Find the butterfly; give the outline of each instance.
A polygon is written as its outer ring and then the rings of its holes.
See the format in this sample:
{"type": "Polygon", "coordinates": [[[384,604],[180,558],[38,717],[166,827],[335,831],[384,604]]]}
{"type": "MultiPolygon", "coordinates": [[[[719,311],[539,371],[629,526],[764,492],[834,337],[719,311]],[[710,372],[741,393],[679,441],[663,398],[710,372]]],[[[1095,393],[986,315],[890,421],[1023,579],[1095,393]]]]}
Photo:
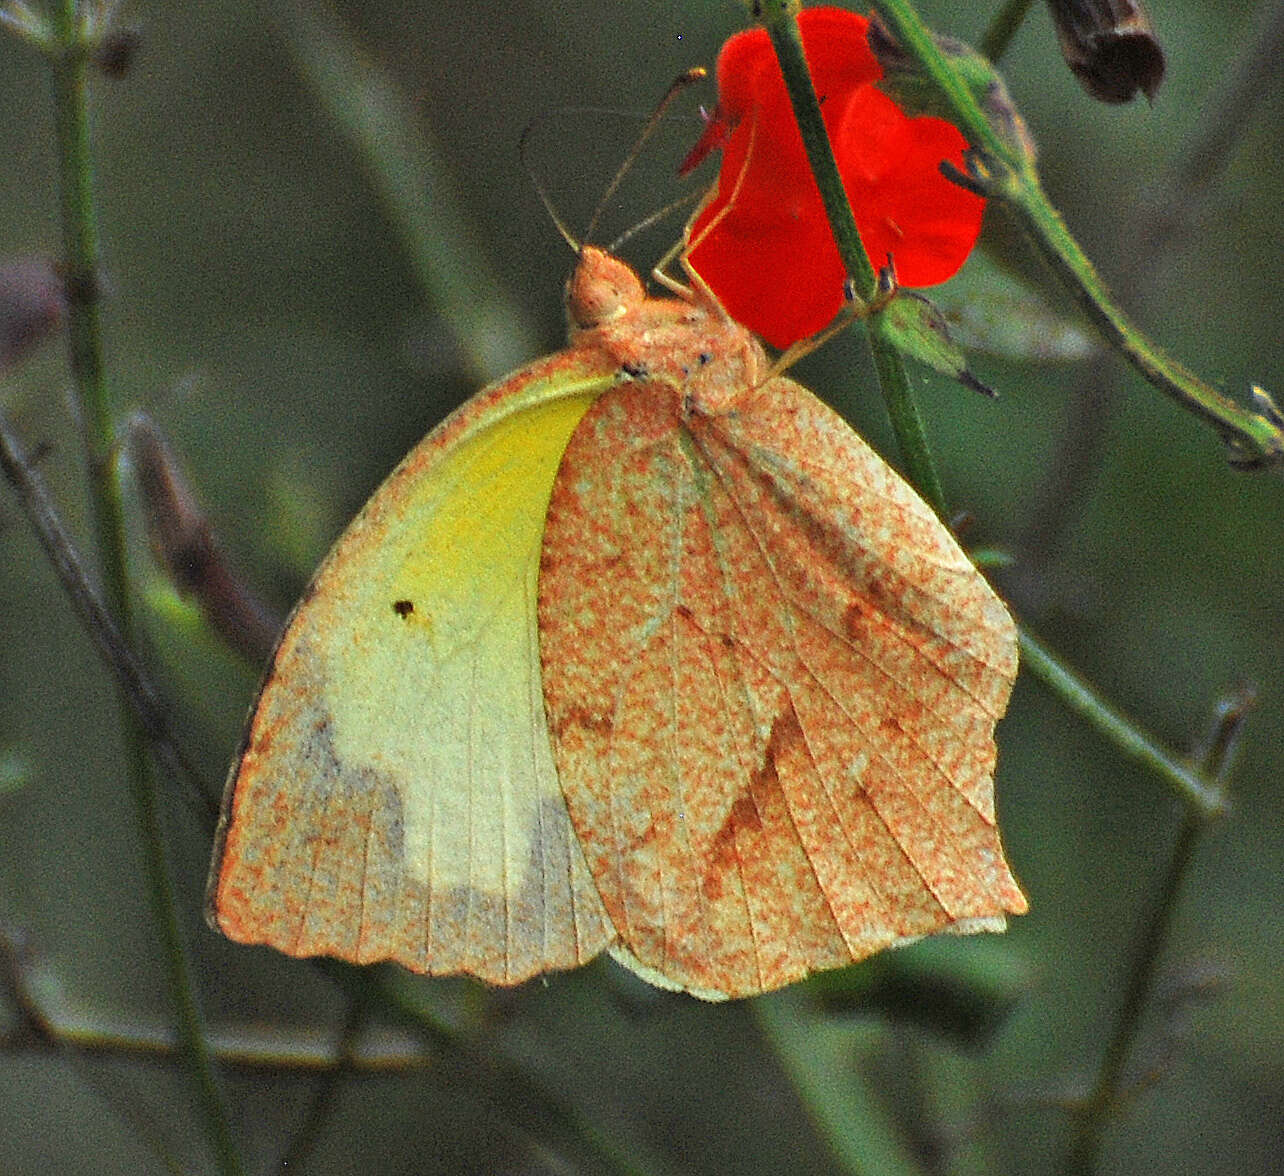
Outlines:
{"type": "Polygon", "coordinates": [[[284,630],[228,781],[206,901],[209,922],[234,940],[363,963],[391,960],[422,974],[464,973],[502,986],[585,963],[605,950],[652,983],[711,999],[753,995],[936,931],[998,930],[1027,904],[1003,856],[995,819],[993,726],[1004,711],[1018,664],[1015,627],[1002,603],[928,506],[829,406],[772,368],[759,343],[705,292],[651,298],[632,269],[605,251],[584,245],[566,291],[571,345],[478,392],[412,450],[361,510],[322,564],[284,630]]]}

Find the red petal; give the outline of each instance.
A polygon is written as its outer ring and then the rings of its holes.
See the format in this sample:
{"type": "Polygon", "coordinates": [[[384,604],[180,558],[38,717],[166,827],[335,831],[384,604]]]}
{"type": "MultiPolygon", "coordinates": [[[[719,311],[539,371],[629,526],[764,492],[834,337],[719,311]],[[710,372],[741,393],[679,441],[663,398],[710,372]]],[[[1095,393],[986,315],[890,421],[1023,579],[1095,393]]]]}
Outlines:
{"type": "Polygon", "coordinates": [[[936,285],[952,276],[966,259],[980,232],[985,200],[942,176],[939,165],[946,158],[961,168],[965,139],[950,123],[931,117],[908,118],[889,97],[867,86],[852,96],[835,130],[831,130],[844,184],[854,210],[860,234],[874,268],[882,267],[891,253],[900,284],[913,287],[936,285]]]}
{"type": "MultiPolygon", "coordinates": [[[[733,316],[779,348],[823,329],[842,308],[844,275],[770,43],[762,30],[751,30],[729,40],[719,60],[719,122],[723,154],[717,194],[691,225],[688,261],[733,316]]],[[[822,101],[822,110],[861,236],[875,269],[892,257],[903,285],[932,285],[948,279],[964,261],[979,232],[984,200],[945,179],[938,168],[944,158],[961,165],[965,141],[957,129],[937,118],[910,118],[869,83],[881,75],[865,41],[866,19],[841,9],[807,9],[800,17],[805,48],[822,101]]],[[[708,130],[697,149],[715,149],[708,130]]]]}
{"type": "Polygon", "coordinates": [[[719,105],[707,120],[704,133],[680,164],[678,171],[679,176],[684,176],[694,169],[712,152],[723,148],[732,131],[732,124],[719,105]]]}

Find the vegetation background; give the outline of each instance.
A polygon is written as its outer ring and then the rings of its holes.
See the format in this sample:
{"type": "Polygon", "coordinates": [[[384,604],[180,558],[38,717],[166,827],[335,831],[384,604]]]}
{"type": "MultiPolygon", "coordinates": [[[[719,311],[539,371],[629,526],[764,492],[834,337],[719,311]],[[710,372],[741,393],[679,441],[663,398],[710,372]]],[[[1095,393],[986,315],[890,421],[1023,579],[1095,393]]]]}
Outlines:
{"type": "MultiPolygon", "coordinates": [[[[332,538],[401,454],[488,375],[562,346],[560,287],[571,260],[522,167],[518,138],[532,124],[529,164],[573,229],[583,225],[646,113],[679,69],[712,60],[745,15],[734,2],[283,3],[213,0],[193,7],[132,0],[118,15],[143,37],[124,79],[95,78],[92,102],[106,281],[106,362],[121,406],[147,409],[170,438],[236,563],[279,609],[286,609],[332,538]],[[421,152],[430,145],[450,197],[421,201],[432,235],[495,280],[493,303],[452,305],[449,268],[430,294],[375,166],[332,117],[308,29],[391,87],[364,93],[421,152]],[[459,344],[460,310],[492,318],[484,355],[459,344]]],[[[847,975],[839,1013],[810,987],[720,1007],[642,990],[609,963],[489,996],[463,983],[401,984],[481,1061],[468,1067],[433,1049],[429,1066],[348,1069],[331,1082],[300,1066],[228,1066],[227,1097],[250,1172],[270,1171],[288,1146],[309,1147],[290,1171],[453,1173],[609,1171],[597,1144],[610,1139],[621,1170],[685,1173],[1061,1172],[1071,1122],[1056,1096],[1089,1082],[1110,1034],[1128,958],[1180,823],[1169,786],[1127,761],[1027,675],[1000,730],[999,794],[1006,844],[1033,908],[1003,937],[921,945],[847,975]],[[593,1127],[559,1129],[527,1080],[593,1127]]],[[[1161,959],[1160,987],[1131,1066],[1158,1076],[1111,1124],[1101,1172],[1284,1172],[1284,739],[1284,489],[1277,474],[1232,472],[1215,437],[1118,363],[1014,361],[977,355],[975,369],[1002,394],[996,403],[923,375],[922,403],[952,501],[977,516],[972,536],[1016,555],[1001,583],[1031,628],[1127,713],[1180,751],[1198,742],[1219,695],[1247,681],[1258,688],[1225,818],[1202,839],[1161,959]],[[1085,458],[1066,483],[1055,480],[1067,453],[1085,458]]],[[[154,1133],[190,1172],[210,1170],[185,1078],[174,1057],[105,1045],[169,1023],[123,766],[114,692],[10,494],[0,496],[0,755],[18,778],[0,800],[0,925],[28,953],[16,976],[57,1024],[83,1042],[59,1049],[24,1036],[16,1004],[0,1010],[12,1032],[0,1057],[0,1171],[15,1173],[163,1173],[154,1133]]],[[[1152,0],[1169,72],[1155,102],[1108,108],[1089,99],[1062,65],[1044,6],[1034,8],[1002,68],[1038,143],[1045,185],[1078,238],[1151,336],[1239,401],[1254,381],[1284,395],[1280,310],[1284,165],[1284,86],[1265,64],[1251,111],[1220,106],[1268,1],[1152,0]],[[1159,248],[1148,233],[1172,197],[1184,215],[1159,248]],[[1209,128],[1228,153],[1220,166],[1192,153],[1209,128]]],[[[250,1046],[270,1027],[280,1052],[325,1053],[346,1016],[346,997],[314,966],[222,942],[199,917],[210,830],[177,789],[165,793],[171,857],[205,1011],[221,1042],[250,1046]]],[[[206,777],[221,781],[258,675],[171,605],[141,537],[134,546],[153,663],[206,777]]],[[[0,256],[60,253],[54,140],[45,62],[28,45],[0,34],[0,256]]],[[[62,349],[53,344],[5,378],[2,393],[74,530],[88,545],[84,483],[62,349]]],[[[830,344],[796,372],[896,460],[859,337],[830,344]]],[[[688,103],[629,179],[626,203],[608,210],[607,236],[682,193],[673,166],[700,126],[688,103]]],[[[938,31],[977,41],[997,3],[921,0],[921,14],[938,31]]],[[[681,230],[675,222],[625,251],[647,268],[681,230]]],[[[1057,308],[1067,309],[1048,278],[1030,268],[1057,308]]]]}

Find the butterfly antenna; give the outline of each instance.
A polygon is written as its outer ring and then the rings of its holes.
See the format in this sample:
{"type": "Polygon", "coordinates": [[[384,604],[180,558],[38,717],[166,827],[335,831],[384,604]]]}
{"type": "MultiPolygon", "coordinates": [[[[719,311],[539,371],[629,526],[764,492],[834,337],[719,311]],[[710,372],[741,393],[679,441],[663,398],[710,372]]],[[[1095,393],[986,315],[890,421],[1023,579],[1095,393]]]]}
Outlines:
{"type": "Polygon", "coordinates": [[[554,226],[577,255],[580,251],[581,243],[567,227],[553,203],[544,185],[536,174],[528,154],[530,142],[537,120],[532,120],[523,130],[519,140],[519,157],[535,190],[546,210],[554,226]]]}
{"type": "MultiPolygon", "coordinates": [[[[591,218],[585,234],[585,240],[591,240],[602,214],[639,155],[642,148],[658,126],[666,110],[677,97],[691,85],[704,79],[707,75],[707,69],[698,66],[687,70],[674,80],[646,122],[635,143],[608,186],[591,218]]],[[[648,218],[641,227],[648,225],[655,218],[648,218]]],[[[667,209],[656,215],[662,216],[671,210],[667,209]]]]}
{"type": "Polygon", "coordinates": [[[687,193],[647,216],[637,223],[629,227],[607,246],[608,252],[615,254],[629,240],[669,216],[691,205],[703,197],[704,192],[696,190],[687,193]]]}

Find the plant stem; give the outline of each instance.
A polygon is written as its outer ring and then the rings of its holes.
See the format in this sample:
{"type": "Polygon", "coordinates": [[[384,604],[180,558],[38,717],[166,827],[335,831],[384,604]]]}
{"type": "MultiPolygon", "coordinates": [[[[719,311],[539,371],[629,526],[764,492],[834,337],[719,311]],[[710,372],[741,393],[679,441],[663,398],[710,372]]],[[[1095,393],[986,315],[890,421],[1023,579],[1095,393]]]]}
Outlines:
{"type": "MultiPolygon", "coordinates": [[[[1284,72],[1284,5],[1262,5],[1255,28],[1244,38],[1227,81],[1208,102],[1188,137],[1178,146],[1158,183],[1151,184],[1149,197],[1120,212],[1102,249],[1123,255],[1114,267],[1115,295],[1133,306],[1163,286],[1157,277],[1173,259],[1172,247],[1203,217],[1221,180],[1256,122],[1263,103],[1279,89],[1284,72]]],[[[1113,364],[1105,354],[1085,368],[1070,395],[1073,403],[1041,483],[1035,489],[1014,546],[1032,558],[1048,558],[1064,547],[1070,522],[1096,484],[1121,389],[1113,364]]]]}
{"type": "MultiPolygon", "coordinates": [[[[67,323],[72,381],[78,405],[104,594],[125,643],[132,646],[134,633],[127,572],[122,493],[113,456],[116,424],[104,369],[98,272],[99,248],[94,201],[88,106],[89,46],[77,0],[61,0],[51,8],[49,53],[60,176],[60,204],[68,295],[67,323]]],[[[166,966],[180,1040],[201,1111],[204,1129],[222,1172],[232,1176],[242,1171],[210,1059],[179,927],[176,898],[163,847],[153,771],[147,753],[145,734],[126,700],[121,700],[126,776],[134,804],[143,852],[146,883],[166,966]]]]}
{"type": "MultiPolygon", "coordinates": [[[[806,60],[796,18],[797,4],[784,0],[762,4],[760,15],[777,55],[806,150],[841,259],[861,299],[867,304],[876,299],[878,280],[859,234],[832,149],[806,60]]],[[[881,336],[878,314],[866,316],[866,330],[879,383],[910,481],[942,519],[948,514],[943,488],[932,459],[923,422],[911,391],[905,364],[898,350],[881,336]]]]}
{"type": "Polygon", "coordinates": [[[1072,1176],[1089,1176],[1096,1171],[1103,1137],[1110,1117],[1125,1090],[1124,1069],[1139,1032],[1153,986],[1162,950],[1185,878],[1203,832],[1224,808],[1224,786],[1247,701],[1223,705],[1201,763],[1201,773],[1211,779],[1210,789],[1217,803],[1210,807],[1188,798],[1183,818],[1161,878],[1141,918],[1115,1026],[1105,1050],[1092,1089],[1078,1110],[1065,1170],[1072,1176]]]}
{"type": "Polygon", "coordinates": [[[1008,0],[992,20],[979,45],[979,51],[992,63],[997,63],[1005,53],[1011,41],[1023,22],[1033,4],[1033,0],[1008,0]]]}
{"type": "Polygon", "coordinates": [[[879,337],[875,322],[871,321],[866,325],[880,386],[910,482],[941,519],[948,521],[949,511],[942,483],[929,448],[924,422],[910,386],[904,360],[896,349],[879,337]]]}
{"type": "Polygon", "coordinates": [[[1220,789],[1209,784],[1191,764],[1174,755],[1100,697],[1085,682],[1066,667],[1024,627],[1020,631],[1021,664],[1040,679],[1068,706],[1091,724],[1126,756],[1144,765],[1168,781],[1186,804],[1208,817],[1219,815],[1224,802],[1220,789]]]}
{"type": "Polygon", "coordinates": [[[904,51],[914,58],[944,97],[952,118],[972,145],[981,151],[983,166],[994,170],[985,180],[992,195],[1007,200],[1038,249],[1102,333],[1147,381],[1174,400],[1178,405],[1212,425],[1230,449],[1233,462],[1242,467],[1271,466],[1284,462],[1284,429],[1268,415],[1239,407],[1149,342],[1114,303],[1102,282],[1044,193],[1032,162],[1024,157],[991,126],[964,79],[949,62],[907,0],[874,0],[874,7],[904,51]]]}
{"type": "Polygon", "coordinates": [[[1113,302],[1098,274],[1045,196],[1036,176],[1023,176],[1009,200],[1023,221],[1027,234],[1097,328],[1148,382],[1175,401],[1179,406],[1210,424],[1221,436],[1237,464],[1253,466],[1277,464],[1284,459],[1284,432],[1265,415],[1243,410],[1149,341],[1113,302]]]}

